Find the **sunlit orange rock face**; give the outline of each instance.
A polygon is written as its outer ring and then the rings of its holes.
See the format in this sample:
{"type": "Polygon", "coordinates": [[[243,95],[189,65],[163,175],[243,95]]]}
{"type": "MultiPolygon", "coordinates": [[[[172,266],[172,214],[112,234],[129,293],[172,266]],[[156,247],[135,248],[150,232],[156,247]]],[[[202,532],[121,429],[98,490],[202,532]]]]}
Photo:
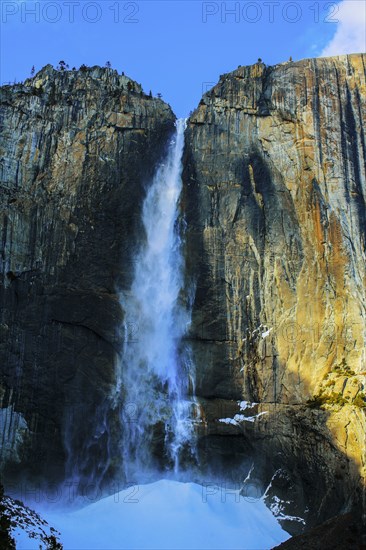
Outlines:
{"type": "Polygon", "coordinates": [[[218,84],[205,94],[189,120],[185,158],[183,206],[188,224],[187,241],[188,276],[197,282],[197,291],[193,311],[192,345],[197,366],[197,393],[212,405],[217,399],[258,401],[260,411],[268,411],[253,423],[243,421],[236,426],[219,422],[219,412],[206,430],[206,446],[215,433],[237,433],[258,440],[257,449],[267,455],[273,450],[271,472],[282,466],[293,470],[293,478],[302,478],[302,492],[306,485],[319,488],[322,499],[312,501],[318,508],[307,516],[310,522],[332,515],[351,502],[365,478],[365,414],[364,403],[366,331],[365,322],[366,150],[365,121],[366,111],[365,54],[287,62],[271,67],[259,63],[221,76],[218,84]]]}

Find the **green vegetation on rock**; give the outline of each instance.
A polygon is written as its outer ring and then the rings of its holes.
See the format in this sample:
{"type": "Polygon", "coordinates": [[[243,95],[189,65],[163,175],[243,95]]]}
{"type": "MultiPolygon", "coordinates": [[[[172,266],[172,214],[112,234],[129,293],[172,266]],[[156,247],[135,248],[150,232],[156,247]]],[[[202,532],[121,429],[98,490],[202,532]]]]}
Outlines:
{"type": "Polygon", "coordinates": [[[306,402],[306,405],[311,408],[323,408],[324,405],[334,405],[342,407],[347,404],[350,404],[360,408],[366,407],[366,395],[362,392],[358,393],[355,399],[351,401],[340,393],[332,392],[329,394],[324,394],[322,389],[320,392],[311,399],[306,402]]]}

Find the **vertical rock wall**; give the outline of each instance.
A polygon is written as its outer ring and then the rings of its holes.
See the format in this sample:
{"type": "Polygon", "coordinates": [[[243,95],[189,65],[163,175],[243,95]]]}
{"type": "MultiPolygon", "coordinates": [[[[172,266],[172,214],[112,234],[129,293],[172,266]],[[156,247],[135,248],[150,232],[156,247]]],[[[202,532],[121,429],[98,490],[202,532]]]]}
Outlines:
{"type": "Polygon", "coordinates": [[[23,84],[2,87],[1,126],[1,198],[0,202],[1,240],[0,401],[4,411],[2,427],[9,437],[1,458],[7,477],[19,475],[19,471],[32,477],[46,472],[49,479],[62,479],[70,451],[82,472],[101,476],[113,469],[113,451],[109,448],[111,419],[104,418],[106,402],[115,382],[115,359],[122,346],[119,330],[123,315],[118,302],[117,289],[129,286],[132,275],[132,252],[144,235],[140,224],[140,211],[147,184],[174,128],[175,115],[164,102],[146,95],[137,83],[113,70],[95,67],[80,71],[56,71],[48,65],[33,78],[23,84]]]}
{"type": "Polygon", "coordinates": [[[365,425],[364,404],[366,332],[365,318],[366,156],[365,115],[366,111],[365,54],[289,62],[272,67],[259,63],[221,76],[218,84],[205,94],[189,120],[185,162],[183,207],[188,225],[187,240],[188,279],[196,281],[197,291],[193,311],[192,343],[197,370],[197,393],[201,398],[203,421],[202,444],[208,454],[219,447],[225,463],[225,437],[241,436],[244,447],[237,454],[254,456],[264,470],[264,480],[283,469],[298,493],[296,497],[310,523],[328,516],[360,499],[359,482],[365,475],[365,425]],[[234,416],[241,413],[238,401],[258,402],[242,414],[247,416],[265,412],[252,423],[234,416]]]}

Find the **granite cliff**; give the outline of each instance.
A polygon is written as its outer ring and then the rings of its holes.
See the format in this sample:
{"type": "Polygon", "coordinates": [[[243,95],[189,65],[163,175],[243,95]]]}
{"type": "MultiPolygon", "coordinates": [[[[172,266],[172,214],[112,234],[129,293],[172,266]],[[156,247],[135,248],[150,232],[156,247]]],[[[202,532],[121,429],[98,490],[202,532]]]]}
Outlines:
{"type": "MultiPolygon", "coordinates": [[[[235,483],[242,482],[243,464],[250,471],[248,499],[266,490],[267,503],[281,518],[290,513],[298,519],[283,519],[284,526],[293,533],[362,504],[365,475],[365,236],[365,158],[365,55],[282,63],[268,68],[262,62],[227,73],[204,97],[190,117],[186,134],[181,211],[187,226],[185,244],[187,289],[196,285],[189,338],[197,371],[196,391],[201,411],[198,443],[203,475],[223,473],[235,483]]],[[[139,214],[147,185],[171,135],[176,118],[167,104],[144,94],[139,84],[111,70],[94,67],[79,71],[56,71],[49,65],[34,77],[19,85],[2,87],[1,201],[2,239],[0,382],[2,448],[1,467],[8,479],[19,479],[21,472],[31,478],[63,479],[71,450],[64,446],[69,441],[81,476],[113,477],[116,455],[113,451],[120,428],[107,403],[115,380],[114,364],[123,338],[119,330],[123,316],[115,289],[130,287],[135,246],[143,236],[139,214]],[[95,414],[105,420],[96,434],[95,414]]]]}
{"type": "Polygon", "coordinates": [[[48,472],[50,478],[59,479],[63,477],[68,455],[72,453],[84,472],[96,471],[98,461],[108,465],[108,430],[105,426],[96,434],[96,416],[106,414],[105,403],[115,383],[115,357],[121,346],[120,328],[123,315],[118,300],[117,289],[128,286],[131,280],[133,249],[142,237],[140,212],[147,185],[174,129],[175,117],[168,105],[162,101],[144,94],[139,84],[113,70],[95,67],[77,71],[57,71],[49,65],[23,84],[2,87],[1,150],[1,224],[2,230],[0,299],[1,303],[0,392],[3,431],[11,435],[3,445],[2,462],[8,478],[14,475],[17,480],[21,471],[32,477],[48,472]],[[70,441],[73,449],[65,449],[65,440],[70,441]]]}
{"type": "MultiPolygon", "coordinates": [[[[365,237],[366,233],[365,122],[366,105],[365,54],[284,63],[268,68],[262,62],[221,76],[218,84],[205,94],[190,118],[186,139],[183,206],[187,222],[187,276],[197,284],[191,334],[204,427],[201,442],[203,456],[221,455],[221,464],[232,464],[232,450],[236,445],[239,461],[252,456],[258,473],[253,484],[271,485],[267,498],[273,509],[286,511],[286,503],[277,500],[282,493],[284,500],[298,502],[291,514],[304,518],[309,526],[363,501],[361,486],[365,480],[365,342],[365,237]]],[[[301,521],[286,521],[287,528],[296,532],[301,521]]]]}

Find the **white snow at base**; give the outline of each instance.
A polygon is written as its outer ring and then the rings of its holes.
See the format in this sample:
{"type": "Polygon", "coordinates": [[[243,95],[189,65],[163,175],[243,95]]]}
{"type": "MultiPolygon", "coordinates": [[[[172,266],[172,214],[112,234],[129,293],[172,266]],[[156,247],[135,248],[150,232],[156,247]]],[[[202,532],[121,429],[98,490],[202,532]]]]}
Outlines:
{"type": "Polygon", "coordinates": [[[29,548],[30,544],[34,544],[35,548],[39,549],[41,542],[52,535],[58,540],[60,534],[33,510],[23,505],[23,503],[6,496],[5,496],[2,503],[5,507],[4,515],[8,517],[11,521],[11,535],[17,542],[17,548],[29,548]],[[31,539],[33,539],[33,543],[29,543],[31,539]],[[35,543],[37,539],[38,544],[35,543]]]}
{"type": "MultiPolygon", "coordinates": [[[[161,480],[152,484],[136,486],[122,491],[78,510],[69,512],[47,508],[37,510],[48,522],[61,532],[60,538],[65,550],[117,550],[127,549],[131,550],[198,549],[241,549],[269,549],[288,539],[289,535],[281,527],[262,500],[248,502],[238,492],[213,483],[203,486],[193,483],[184,483],[168,480],[161,480]]],[[[17,550],[39,550],[39,541],[27,539],[17,534],[17,550]]]]}

